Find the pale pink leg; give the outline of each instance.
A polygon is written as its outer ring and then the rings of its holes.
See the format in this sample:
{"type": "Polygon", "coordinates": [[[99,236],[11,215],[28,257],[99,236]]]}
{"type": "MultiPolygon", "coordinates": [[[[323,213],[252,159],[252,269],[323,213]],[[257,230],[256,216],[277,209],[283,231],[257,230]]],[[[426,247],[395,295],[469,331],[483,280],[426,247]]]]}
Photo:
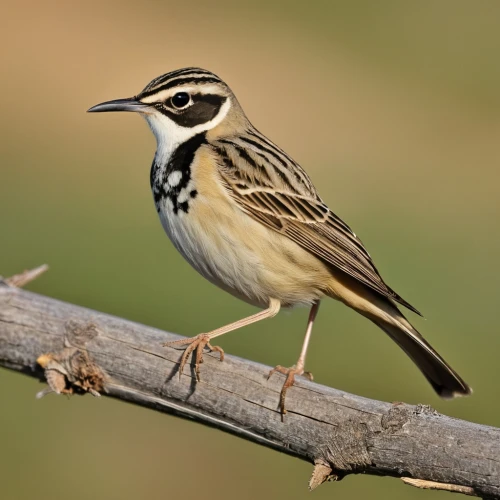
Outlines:
{"type": "Polygon", "coordinates": [[[292,368],[287,368],[279,365],[269,372],[268,379],[269,379],[273,373],[278,372],[286,375],[286,378],[280,394],[280,398],[279,407],[282,415],[286,414],[285,403],[285,398],[288,388],[294,384],[296,375],[305,375],[309,380],[313,379],[312,373],[304,371],[306,355],[311,335],[314,322],[319,308],[320,302],[318,301],[313,304],[310,311],[306,332],[300,355],[296,364],[292,368]]]}
{"type": "Polygon", "coordinates": [[[170,347],[188,345],[180,360],[179,377],[181,377],[184,367],[190,354],[196,349],[195,367],[196,377],[199,382],[200,374],[199,366],[203,361],[203,350],[205,347],[211,351],[215,351],[220,353],[220,361],[224,360],[224,352],[221,347],[211,345],[210,342],[211,339],[229,332],[262,320],[273,317],[279,312],[281,305],[279,300],[271,298],[269,304],[268,308],[255,314],[214,330],[208,333],[200,334],[192,338],[184,339],[168,342],[162,345],[170,347]]]}

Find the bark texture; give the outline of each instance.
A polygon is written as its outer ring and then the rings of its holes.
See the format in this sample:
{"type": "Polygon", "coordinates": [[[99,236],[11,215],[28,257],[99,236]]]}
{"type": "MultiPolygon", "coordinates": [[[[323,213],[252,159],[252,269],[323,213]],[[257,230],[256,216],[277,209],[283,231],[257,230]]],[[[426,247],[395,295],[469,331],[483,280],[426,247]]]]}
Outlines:
{"type": "Polygon", "coordinates": [[[316,464],[309,484],[312,489],[328,479],[340,479],[350,473],[364,473],[404,478],[405,483],[424,488],[442,489],[488,498],[500,498],[500,429],[443,416],[429,407],[387,403],[368,399],[300,379],[287,395],[287,413],[283,423],[277,408],[283,378],[278,376],[266,381],[270,367],[228,355],[221,364],[216,355],[205,355],[201,382],[196,382],[192,369],[186,369],[179,381],[177,371],[181,351],[162,347],[162,343],[180,336],[18,289],[5,280],[0,283],[0,365],[33,376],[46,379],[55,392],[103,394],[203,423],[316,464]]]}

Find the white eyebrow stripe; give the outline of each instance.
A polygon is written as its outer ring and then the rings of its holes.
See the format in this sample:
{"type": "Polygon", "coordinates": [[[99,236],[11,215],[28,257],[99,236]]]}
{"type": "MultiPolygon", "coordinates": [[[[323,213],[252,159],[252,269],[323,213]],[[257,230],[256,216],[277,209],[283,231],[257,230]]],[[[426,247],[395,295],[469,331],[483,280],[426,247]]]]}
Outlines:
{"type": "Polygon", "coordinates": [[[220,89],[221,90],[220,86],[215,85],[211,84],[205,85],[183,85],[164,90],[154,94],[145,97],[139,100],[146,104],[150,104],[155,102],[166,101],[174,95],[179,92],[186,92],[192,94],[214,94],[221,95],[220,89]]]}

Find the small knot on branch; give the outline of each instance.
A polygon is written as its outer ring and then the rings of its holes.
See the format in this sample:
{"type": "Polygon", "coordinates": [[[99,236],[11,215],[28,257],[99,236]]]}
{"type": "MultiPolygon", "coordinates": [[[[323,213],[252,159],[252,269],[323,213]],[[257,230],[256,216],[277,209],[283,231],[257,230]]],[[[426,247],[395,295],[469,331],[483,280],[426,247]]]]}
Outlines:
{"type": "Polygon", "coordinates": [[[88,392],[94,396],[100,396],[100,392],[105,391],[105,386],[106,377],[104,373],[89,357],[87,352],[73,347],[67,347],[56,353],[43,354],[37,358],[37,362],[44,370],[45,377],[49,386],[48,388],[38,393],[36,397],[41,398],[47,394],[53,392],[57,394],[84,394],[88,392]]]}

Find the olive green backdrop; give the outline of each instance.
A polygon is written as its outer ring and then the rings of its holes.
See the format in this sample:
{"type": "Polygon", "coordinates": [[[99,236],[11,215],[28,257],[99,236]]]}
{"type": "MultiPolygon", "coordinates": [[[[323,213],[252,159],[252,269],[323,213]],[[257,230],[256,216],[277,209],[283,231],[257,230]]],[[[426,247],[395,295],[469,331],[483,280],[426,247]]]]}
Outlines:
{"type": "MultiPolygon", "coordinates": [[[[172,248],[157,219],[149,187],[149,169],[155,148],[154,137],[137,115],[86,115],[86,108],[104,100],[133,95],[158,74],[193,64],[215,71],[231,85],[253,123],[307,168],[325,201],[359,233],[388,283],[425,314],[426,321],[409,314],[413,322],[476,390],[472,398],[442,403],[402,352],[372,324],[334,301],[325,302],[317,321],[307,364],[318,382],[372,398],[428,404],[449,415],[500,427],[498,362],[500,339],[498,332],[500,132],[500,4],[496,1],[409,1],[247,2],[212,1],[36,2],[3,5],[1,40],[0,189],[0,273],[6,276],[46,262],[52,270],[28,288],[40,293],[190,336],[255,312],[199,277],[172,248]]],[[[50,397],[35,401],[40,383],[2,369],[0,373],[0,495],[2,499],[73,499],[202,498],[209,499],[306,498],[311,465],[202,426],[107,399],[50,397]]],[[[298,354],[308,311],[299,309],[223,337],[219,342],[227,352],[269,364],[292,365],[298,354]]],[[[445,493],[414,490],[393,478],[351,477],[313,492],[314,498],[448,498],[445,493]]]]}

